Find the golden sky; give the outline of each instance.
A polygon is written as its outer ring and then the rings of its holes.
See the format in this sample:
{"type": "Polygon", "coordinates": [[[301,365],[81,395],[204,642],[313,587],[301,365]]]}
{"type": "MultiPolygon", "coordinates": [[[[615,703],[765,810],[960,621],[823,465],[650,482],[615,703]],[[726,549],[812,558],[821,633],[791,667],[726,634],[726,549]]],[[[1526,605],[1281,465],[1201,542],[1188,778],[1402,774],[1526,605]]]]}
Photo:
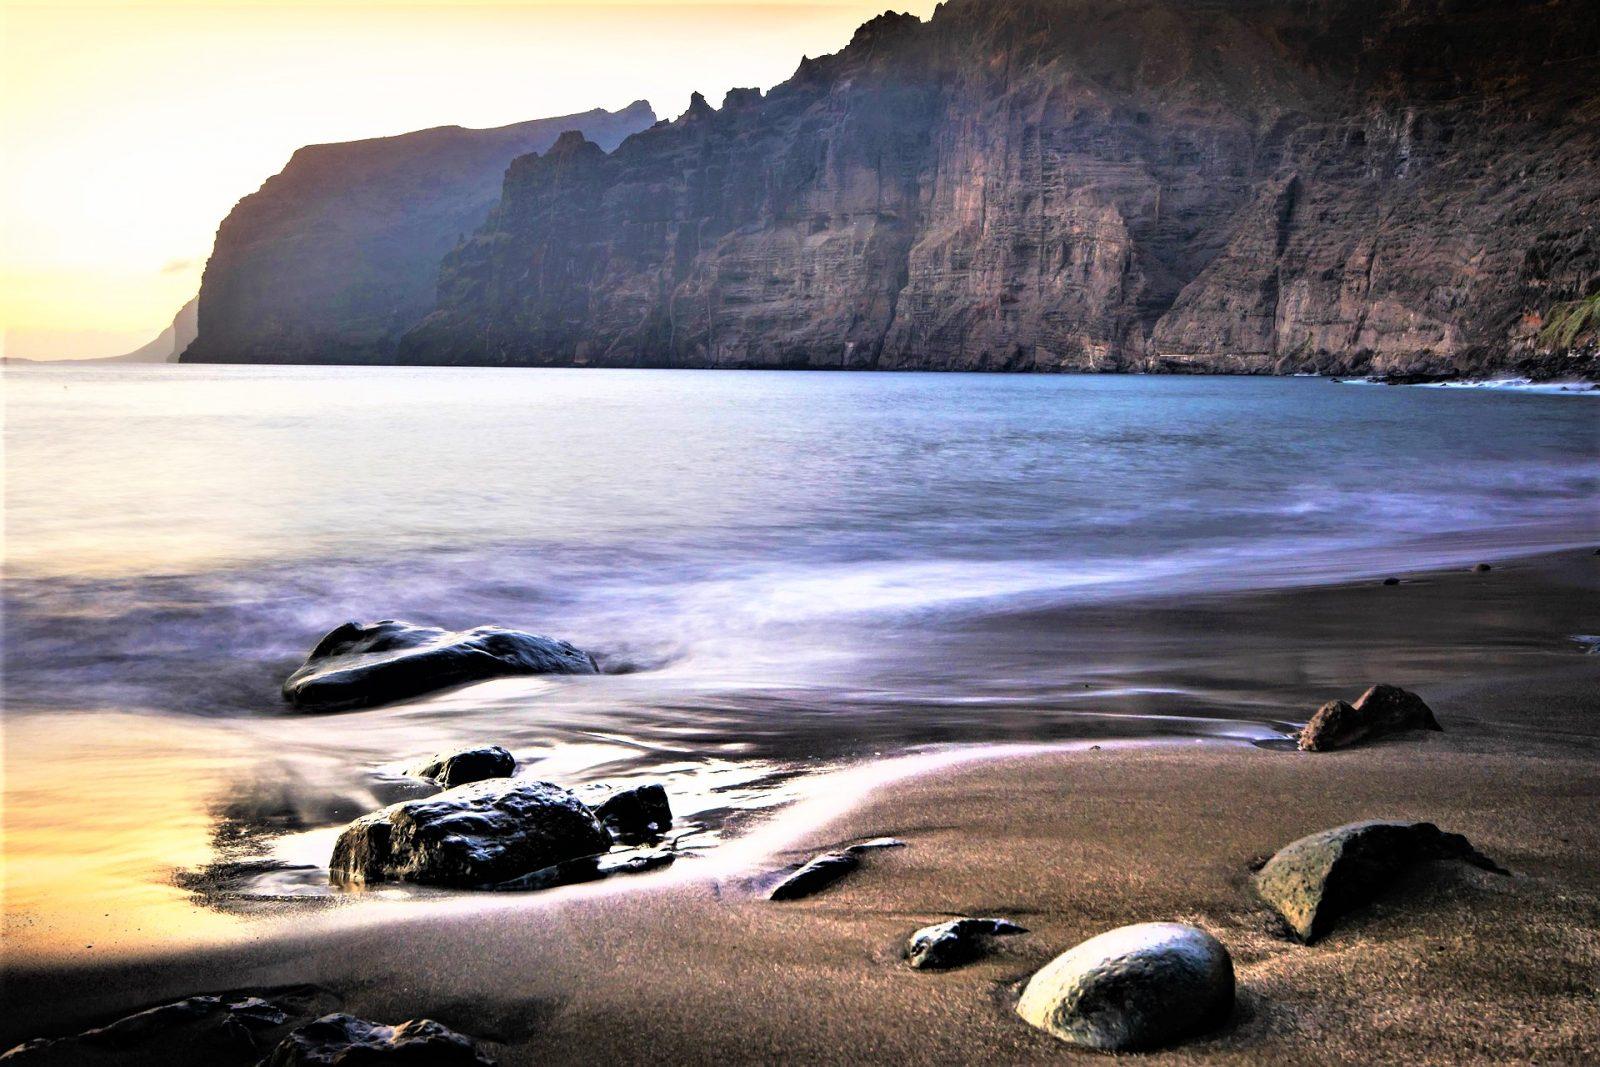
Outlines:
{"type": "Polygon", "coordinates": [[[118,354],[151,340],[195,291],[218,223],[239,198],[254,190],[301,145],[376,136],[447,124],[484,127],[649,99],[663,118],[677,115],[696,88],[717,104],[730,86],[771,86],[791,74],[801,55],[835,51],[847,42],[855,26],[888,7],[928,16],[935,0],[729,0],[705,3],[518,0],[417,3],[394,0],[124,0],[81,5],[70,0],[0,0],[0,312],[5,354],[31,358],[74,358],[118,354]]]}

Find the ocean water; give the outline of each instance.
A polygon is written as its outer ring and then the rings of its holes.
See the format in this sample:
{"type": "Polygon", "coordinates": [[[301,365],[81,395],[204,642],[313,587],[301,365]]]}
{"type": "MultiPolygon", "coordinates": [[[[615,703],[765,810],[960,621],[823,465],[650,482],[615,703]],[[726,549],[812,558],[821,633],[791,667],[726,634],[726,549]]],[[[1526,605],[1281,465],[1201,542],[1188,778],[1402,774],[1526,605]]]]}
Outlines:
{"type": "Polygon", "coordinates": [[[1260,591],[1370,579],[1596,542],[1600,535],[1600,408],[1588,397],[1398,388],[1344,388],[1323,380],[552,370],[100,366],[5,370],[4,740],[7,777],[7,937],[30,950],[234,933],[241,909],[193,893],[232,870],[228,893],[263,899],[324,895],[326,845],[349,817],[415,790],[399,773],[407,763],[452,744],[505,743],[529,772],[570,784],[665,779],[688,826],[711,844],[799,794],[815,772],[936,745],[1187,736],[1262,740],[1285,735],[1299,712],[1273,695],[1311,687],[1321,669],[1304,648],[1271,687],[1242,665],[1267,654],[1183,611],[1260,591]],[[322,634],[345,620],[386,617],[457,628],[492,623],[565,637],[598,656],[602,677],[497,681],[388,708],[321,716],[288,711],[277,687],[322,634]]]}

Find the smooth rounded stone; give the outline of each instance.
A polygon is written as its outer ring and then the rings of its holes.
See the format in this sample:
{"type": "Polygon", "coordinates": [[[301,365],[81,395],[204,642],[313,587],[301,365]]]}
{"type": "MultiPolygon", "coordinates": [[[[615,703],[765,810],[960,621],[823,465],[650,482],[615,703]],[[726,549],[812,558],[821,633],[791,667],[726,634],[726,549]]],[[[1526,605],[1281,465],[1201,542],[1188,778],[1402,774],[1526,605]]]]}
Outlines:
{"type": "Polygon", "coordinates": [[[802,866],[776,885],[769,893],[768,899],[775,901],[794,900],[815,894],[858,868],[861,862],[856,854],[848,852],[832,852],[819,855],[802,866]]]}
{"type": "Polygon", "coordinates": [[[429,760],[416,765],[408,771],[411,776],[429,780],[447,788],[489,779],[510,777],[515,772],[516,760],[508,750],[500,746],[485,746],[436,755],[429,760]]]}
{"type": "Polygon", "coordinates": [[[596,814],[617,841],[631,842],[660,837],[671,827],[673,818],[668,796],[664,787],[656,782],[616,791],[595,807],[596,814]]]}
{"type": "Polygon", "coordinates": [[[394,880],[464,888],[487,888],[563,862],[608,851],[612,840],[594,813],[572,793],[548,782],[496,779],[459,786],[425,798],[399,802],[355,820],[339,835],[330,862],[330,881],[349,887],[394,880]]]}
{"type": "Polygon", "coordinates": [[[1327,751],[1348,746],[1373,737],[1410,730],[1443,731],[1429,706],[1416,694],[1395,686],[1380,684],[1371,687],[1353,704],[1333,700],[1321,706],[1298,737],[1301,751],[1327,751]]]}
{"type": "Polygon", "coordinates": [[[325,711],[380,705],[441,689],[504,676],[546,674],[595,674],[599,671],[593,657],[562,640],[491,626],[456,632],[391,620],[367,624],[348,622],[327,634],[283,685],[284,698],[302,709],[325,711]]]}
{"type": "Polygon", "coordinates": [[[1030,1024],[1073,1044],[1105,1051],[1141,1050],[1164,1046],[1211,1031],[1226,1022],[1234,1007],[1235,980],[1232,960],[1226,948],[1206,931],[1183,923],[1147,923],[1121,927],[1090,939],[1054,959],[1029,980],[1016,1010],[1030,1024]]]}
{"type": "Polygon", "coordinates": [[[372,1023],[341,1012],[324,1016],[286,1036],[261,1063],[258,1067],[319,1067],[323,1065],[376,1065],[387,1064],[450,1067],[493,1067],[494,1061],[471,1039],[429,1019],[412,1020],[393,1026],[372,1023]]]}
{"type": "Polygon", "coordinates": [[[1387,577],[1381,582],[1385,586],[1397,586],[1401,584],[1401,580],[1396,577],[1387,577]]]}
{"type": "Polygon", "coordinates": [[[1478,563],[1471,569],[1476,573],[1487,573],[1493,570],[1491,565],[1487,563],[1478,563]]]}
{"type": "Polygon", "coordinates": [[[1303,942],[1309,943],[1326,935],[1344,915],[1368,903],[1406,871],[1420,864],[1445,860],[1457,860],[1485,870],[1507,873],[1492,860],[1477,851],[1464,836],[1443,832],[1433,824],[1366,821],[1342,826],[1302,838],[1276,852],[1255,875],[1256,890],[1303,942]]]}
{"type": "Polygon", "coordinates": [[[912,967],[920,969],[944,969],[968,962],[981,954],[989,937],[1027,933],[1024,927],[1001,918],[973,918],[967,917],[922,928],[913,933],[907,944],[907,958],[912,967]]]}

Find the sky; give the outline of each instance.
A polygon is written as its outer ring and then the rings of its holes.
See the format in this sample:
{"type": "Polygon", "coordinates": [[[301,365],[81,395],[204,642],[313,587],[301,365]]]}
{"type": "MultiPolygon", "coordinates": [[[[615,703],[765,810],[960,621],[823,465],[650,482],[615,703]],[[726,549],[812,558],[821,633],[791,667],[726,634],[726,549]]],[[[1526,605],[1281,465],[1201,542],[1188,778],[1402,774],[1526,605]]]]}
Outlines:
{"type": "Polygon", "coordinates": [[[27,358],[84,358],[120,354],[153,339],[195,291],[218,224],[238,199],[259,187],[300,145],[371,137],[448,124],[485,127],[649,100],[663,118],[680,114],[696,89],[717,105],[731,86],[770,87],[791,75],[801,56],[838,51],[860,23],[890,7],[928,17],[935,0],[727,0],[699,3],[520,0],[414,3],[398,0],[114,0],[0,0],[0,322],[4,355],[27,358]]]}

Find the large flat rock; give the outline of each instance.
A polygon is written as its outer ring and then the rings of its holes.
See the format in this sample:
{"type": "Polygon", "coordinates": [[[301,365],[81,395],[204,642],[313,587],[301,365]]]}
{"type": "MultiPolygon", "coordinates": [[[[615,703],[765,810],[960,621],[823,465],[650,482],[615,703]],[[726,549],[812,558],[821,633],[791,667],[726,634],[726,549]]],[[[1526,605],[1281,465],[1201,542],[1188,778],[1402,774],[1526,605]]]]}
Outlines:
{"type": "Polygon", "coordinates": [[[285,699],[305,710],[327,711],[379,705],[446,688],[503,676],[549,674],[596,674],[599,669],[593,657],[565,641],[490,625],[457,632],[389,620],[366,624],[349,622],[332,631],[312,650],[305,663],[286,680],[282,689],[285,699]]]}

